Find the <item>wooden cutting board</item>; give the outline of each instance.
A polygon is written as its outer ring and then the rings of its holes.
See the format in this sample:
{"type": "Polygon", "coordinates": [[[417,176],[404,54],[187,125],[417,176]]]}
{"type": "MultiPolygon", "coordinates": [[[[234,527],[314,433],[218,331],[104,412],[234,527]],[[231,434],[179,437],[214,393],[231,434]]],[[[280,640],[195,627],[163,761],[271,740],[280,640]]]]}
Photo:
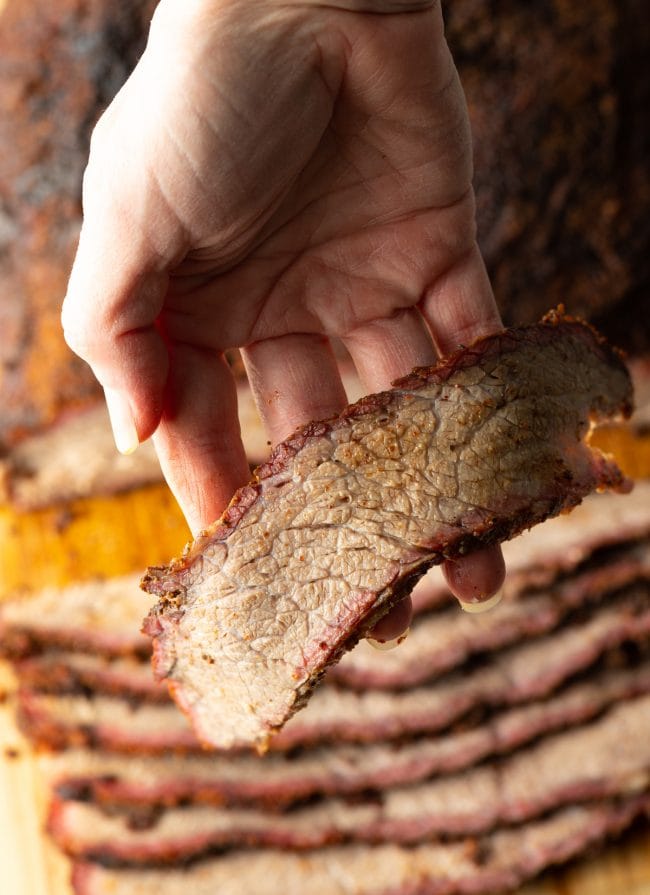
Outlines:
{"type": "MultiPolygon", "coordinates": [[[[98,575],[117,575],[162,562],[179,553],[189,535],[177,506],[165,486],[159,485],[115,497],[81,500],[66,506],[28,514],[17,513],[7,508],[0,508],[0,599],[50,584],[60,585],[98,575]]],[[[11,694],[14,683],[9,668],[0,664],[0,895],[71,895],[68,864],[41,832],[47,796],[40,783],[34,752],[15,727],[11,694]]],[[[561,872],[552,873],[521,890],[521,895],[650,895],[650,831],[646,827],[561,872]]],[[[650,438],[637,439],[627,430],[608,430],[597,434],[598,445],[614,453],[628,474],[636,476],[650,475],[650,438]]]]}

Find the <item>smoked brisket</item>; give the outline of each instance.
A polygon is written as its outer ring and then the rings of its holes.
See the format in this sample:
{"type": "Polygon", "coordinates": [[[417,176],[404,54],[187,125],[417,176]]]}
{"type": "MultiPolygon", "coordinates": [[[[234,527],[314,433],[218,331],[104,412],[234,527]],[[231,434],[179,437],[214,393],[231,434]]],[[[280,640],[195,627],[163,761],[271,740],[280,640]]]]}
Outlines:
{"type": "Polygon", "coordinates": [[[569,686],[545,700],[495,714],[479,724],[441,735],[394,743],[386,742],[364,745],[332,744],[287,757],[273,753],[261,758],[247,754],[230,756],[160,755],[144,757],[78,749],[44,757],[41,761],[51,786],[63,799],[90,800],[109,807],[126,806],[137,809],[193,803],[283,806],[318,795],[348,795],[410,784],[438,775],[457,772],[491,756],[504,755],[542,735],[587,722],[618,701],[650,693],[650,661],[632,667],[603,671],[569,686]]]}
{"type": "Polygon", "coordinates": [[[650,812],[650,796],[637,795],[563,809],[540,821],[474,838],[448,843],[430,843],[412,848],[396,844],[372,846],[356,845],[324,849],[297,855],[279,851],[239,852],[182,868],[115,870],[88,863],[76,863],[73,874],[74,895],[188,895],[252,895],[351,895],[447,895],[478,895],[513,890],[548,867],[566,862],[608,837],[619,834],[637,818],[650,812]]]}
{"type": "Polygon", "coordinates": [[[149,662],[131,657],[112,658],[101,655],[63,651],[51,651],[17,660],[14,666],[22,686],[43,692],[54,693],[75,693],[83,692],[100,693],[118,696],[128,700],[163,702],[169,701],[169,695],[166,687],[154,680],[149,662]]]}
{"type": "Polygon", "coordinates": [[[46,648],[54,647],[111,656],[139,655],[147,658],[151,652],[150,641],[139,632],[142,614],[151,603],[138,587],[138,575],[128,575],[102,580],[93,580],[60,588],[47,588],[32,596],[4,602],[0,606],[0,652],[11,658],[29,655],[46,648]]]}
{"type": "MultiPolygon", "coordinates": [[[[499,663],[509,662],[507,651],[501,659],[497,648],[522,638],[527,639],[548,631],[577,609],[597,611],[598,605],[614,592],[636,582],[641,591],[650,577],[650,542],[645,542],[619,551],[600,566],[594,567],[549,589],[514,602],[510,587],[499,613],[482,617],[460,614],[456,606],[414,620],[408,647],[403,645],[400,653],[383,656],[363,645],[349,657],[345,658],[333,676],[337,681],[364,689],[411,689],[436,673],[441,673],[478,653],[493,653],[499,663]]],[[[36,689],[58,692],[86,689],[102,693],[121,693],[130,698],[160,700],[166,697],[167,689],[152,677],[149,665],[134,658],[51,649],[17,660],[17,669],[23,683],[36,689]]],[[[463,679],[466,692],[471,690],[466,672],[463,679]]],[[[534,646],[520,645],[524,653],[535,650],[534,646]]],[[[303,720],[313,714],[308,711],[297,716],[303,720]]],[[[300,722],[292,721],[287,730],[300,722]]]]}
{"type": "MultiPolygon", "coordinates": [[[[152,441],[140,445],[137,451],[127,455],[117,452],[105,403],[101,401],[74,413],[69,412],[45,429],[21,440],[0,458],[0,500],[9,502],[22,510],[32,510],[83,497],[112,494],[163,480],[162,472],[152,441]]],[[[254,404],[247,380],[237,380],[238,411],[245,451],[251,465],[261,463],[269,454],[267,437],[254,404]]]]}
{"type": "Polygon", "coordinates": [[[333,420],[307,425],[278,447],[250,484],[238,491],[224,515],[169,567],[150,569],[143,587],[162,599],[148,617],[144,630],[153,638],[156,675],[169,681],[175,699],[191,718],[200,740],[215,746],[267,745],[269,737],[306,701],[315,683],[417,580],[429,566],[483,544],[506,539],[533,524],[573,506],[595,488],[626,489],[626,481],[614,463],[583,441],[593,423],[631,412],[631,380],[621,360],[587,325],[553,314],[536,326],[509,330],[479,340],[432,367],[415,371],[387,392],[362,399],[333,420]]]}
{"type": "MultiPolygon", "coordinates": [[[[26,656],[55,647],[95,655],[120,656],[137,655],[148,657],[151,651],[150,640],[138,632],[143,612],[151,604],[138,588],[138,576],[123,576],[108,580],[95,580],[60,588],[52,587],[26,598],[5,601],[0,606],[0,652],[11,657],[26,656]]],[[[650,535],[650,482],[637,481],[633,491],[623,499],[608,493],[591,495],[571,513],[548,520],[503,545],[507,566],[507,574],[504,588],[506,601],[529,595],[531,589],[549,585],[560,575],[569,573],[595,553],[590,563],[602,564],[598,553],[619,545],[642,540],[650,535]]],[[[477,629],[488,624],[487,619],[468,623],[458,612],[437,566],[417,584],[414,594],[414,607],[417,613],[450,603],[454,612],[439,616],[446,629],[445,640],[456,625],[474,624],[477,629]]],[[[344,659],[352,678],[359,654],[357,650],[344,659]]],[[[374,659],[378,666],[395,661],[385,654],[374,659]]]]}
{"type": "Polygon", "coordinates": [[[151,864],[193,860],[219,848],[245,846],[272,848],[311,849],[341,842],[392,843],[418,843],[436,836],[477,835],[505,824],[526,821],[573,802],[647,791],[650,780],[650,695],[616,705],[601,720],[548,738],[499,762],[481,765],[466,772],[411,786],[381,789],[369,798],[349,801],[334,798],[285,813],[207,806],[170,809],[143,829],[133,829],[128,817],[106,813],[91,803],[54,799],[47,826],[59,846],[71,856],[128,864],[151,864]]]}

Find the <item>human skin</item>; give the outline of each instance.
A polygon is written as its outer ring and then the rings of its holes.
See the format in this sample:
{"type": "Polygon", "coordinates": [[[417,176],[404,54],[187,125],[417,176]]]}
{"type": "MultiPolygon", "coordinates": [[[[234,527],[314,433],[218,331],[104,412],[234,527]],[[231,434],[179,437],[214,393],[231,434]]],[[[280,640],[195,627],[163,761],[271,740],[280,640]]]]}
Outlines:
{"type": "MultiPolygon", "coordinates": [[[[62,315],[67,342],[91,366],[104,388],[118,447],[127,452],[152,435],[163,471],[195,535],[220,516],[236,488],[248,480],[249,472],[237,422],[235,385],[223,351],[239,346],[270,441],[277,443],[306,421],[336,415],[347,402],[329,340],[339,338],[346,347],[368,392],[385,389],[395,379],[461,344],[502,327],[476,241],[470,132],[463,93],[446,43],[439,3],[377,0],[324,3],[271,0],[160,0],[141,62],[95,128],[83,187],[84,223],[62,315]]],[[[451,589],[464,601],[484,600],[500,588],[504,572],[500,549],[492,546],[445,566],[451,589]]],[[[375,637],[389,640],[409,625],[408,601],[376,626],[375,637]]]]}

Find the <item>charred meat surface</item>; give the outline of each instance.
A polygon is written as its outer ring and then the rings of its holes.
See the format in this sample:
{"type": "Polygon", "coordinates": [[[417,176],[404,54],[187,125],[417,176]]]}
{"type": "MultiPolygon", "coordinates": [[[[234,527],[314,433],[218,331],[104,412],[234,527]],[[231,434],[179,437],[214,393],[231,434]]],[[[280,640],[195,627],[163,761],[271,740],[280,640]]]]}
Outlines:
{"type": "Polygon", "coordinates": [[[392,390],[364,398],[332,420],[309,424],[279,446],[249,484],[236,493],[223,517],[197,539],[184,556],[167,567],[149,569],[143,588],[161,598],[144,625],[153,640],[156,675],[169,681],[178,704],[190,715],[200,740],[218,747],[264,744],[304,702],[327,666],[339,660],[430,566],[483,544],[506,539],[530,526],[577,504],[592,489],[626,490],[627,482],[613,462],[589,447],[585,439],[593,423],[631,412],[631,380],[621,359],[588,325],[553,312],[537,325],[506,330],[479,340],[429,368],[422,368],[395,383],[392,390]]]}

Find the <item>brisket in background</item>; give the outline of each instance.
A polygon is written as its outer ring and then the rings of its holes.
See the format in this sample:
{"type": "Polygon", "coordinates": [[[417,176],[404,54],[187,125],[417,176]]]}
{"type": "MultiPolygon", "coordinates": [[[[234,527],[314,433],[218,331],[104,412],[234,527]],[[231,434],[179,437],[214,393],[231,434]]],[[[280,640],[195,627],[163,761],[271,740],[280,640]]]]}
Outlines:
{"type": "Polygon", "coordinates": [[[92,127],[130,72],[142,51],[149,20],[155,4],[152,0],[54,0],[48,4],[32,0],[7,0],[0,14],[0,334],[0,445],[51,421],[61,409],[89,400],[99,389],[88,367],[66,348],[59,324],[60,309],[81,223],[81,183],[92,127]]]}
{"type": "MultiPolygon", "coordinates": [[[[555,303],[564,302],[571,313],[587,315],[610,339],[638,355],[650,349],[650,304],[647,206],[650,195],[648,109],[650,105],[649,31],[647,11],[641,0],[530,0],[447,0],[443,5],[449,39],[467,96],[474,135],[479,236],[506,324],[530,322],[555,303]]],[[[99,391],[87,367],[65,348],[59,325],[59,312],[80,223],[81,180],[92,125],[131,70],[143,47],[154,0],[54,0],[48,5],[29,0],[8,0],[0,16],[0,433],[0,445],[51,422],[60,410],[87,400],[99,391]]]]}
{"type": "Polygon", "coordinates": [[[443,4],[449,41],[467,97],[475,145],[475,184],[480,242],[505,322],[533,322],[547,306],[564,301],[572,313],[586,315],[614,341],[634,353],[646,352],[650,346],[650,261],[647,214],[650,197],[649,151],[650,129],[645,111],[650,107],[650,31],[646,6],[639,0],[535,0],[523,4],[514,0],[451,0],[443,4]]]}

